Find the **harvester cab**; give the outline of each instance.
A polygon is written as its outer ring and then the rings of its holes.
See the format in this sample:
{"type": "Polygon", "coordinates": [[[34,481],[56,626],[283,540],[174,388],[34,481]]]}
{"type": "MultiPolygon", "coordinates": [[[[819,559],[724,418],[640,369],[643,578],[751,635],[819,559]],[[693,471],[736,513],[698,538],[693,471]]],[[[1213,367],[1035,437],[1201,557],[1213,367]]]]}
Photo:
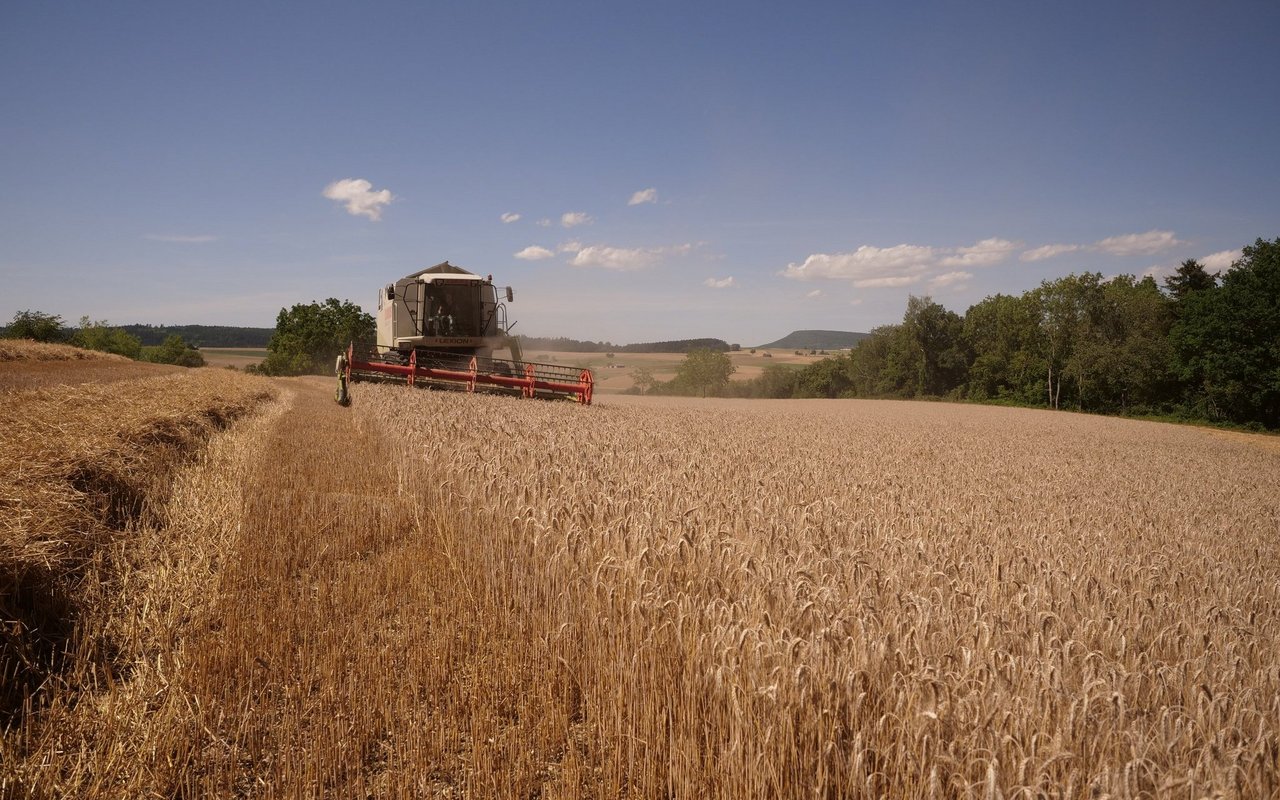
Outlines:
{"type": "Polygon", "coordinates": [[[571,397],[587,405],[592,400],[593,379],[590,370],[524,361],[518,340],[510,334],[506,305],[515,299],[510,286],[500,295],[490,276],[480,276],[445,262],[409,275],[379,291],[376,322],[376,341],[372,346],[353,343],[338,363],[340,403],[349,398],[346,384],[361,380],[405,379],[408,384],[448,388],[479,389],[516,394],[526,397],[571,397]],[[497,351],[506,351],[508,358],[495,358],[497,351]]]}
{"type": "Polygon", "coordinates": [[[500,301],[491,277],[482,277],[445,262],[389,284],[379,296],[377,319],[377,347],[380,352],[406,352],[414,348],[491,358],[495,350],[508,349],[513,360],[521,360],[519,346],[507,334],[506,305],[500,301]]]}

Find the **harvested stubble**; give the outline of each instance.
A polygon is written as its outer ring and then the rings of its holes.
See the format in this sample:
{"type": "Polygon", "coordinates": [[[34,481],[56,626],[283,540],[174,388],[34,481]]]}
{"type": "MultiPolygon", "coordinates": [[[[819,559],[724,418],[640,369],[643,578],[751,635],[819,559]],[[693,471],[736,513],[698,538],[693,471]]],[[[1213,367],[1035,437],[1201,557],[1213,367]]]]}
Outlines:
{"type": "Polygon", "coordinates": [[[33,340],[19,339],[0,339],[0,362],[15,361],[110,361],[118,363],[129,363],[130,359],[123,356],[95,351],[63,344],[38,342],[33,340]]]}
{"type": "Polygon", "coordinates": [[[168,494],[170,473],[214,432],[261,403],[273,391],[263,379],[209,372],[191,372],[173,376],[101,385],[12,393],[0,407],[0,610],[5,622],[0,640],[0,674],[5,679],[0,697],[0,720],[14,725],[59,693],[102,679],[108,651],[118,646],[106,633],[103,613],[117,589],[136,524],[147,517],[168,494]]]}
{"type": "MultiPolygon", "coordinates": [[[[525,691],[547,683],[568,690],[552,748],[571,754],[576,774],[553,794],[609,796],[909,796],[1143,794],[1276,796],[1280,785],[1280,460],[1273,451],[1173,426],[1033,411],[902,403],[622,403],[592,408],[360,387],[355,407],[371,427],[398,419],[399,470],[425,476],[422,502],[456,538],[452,558],[469,589],[468,598],[500,636],[524,643],[525,691]]],[[[536,742],[498,734],[470,741],[476,764],[519,765],[536,742]]]]}
{"type": "MultiPolygon", "coordinates": [[[[30,340],[0,340],[0,396],[46,387],[118,382],[181,372],[181,367],[132,361],[122,356],[93,351],[67,345],[35,342],[30,340]]],[[[6,397],[5,403],[19,402],[16,398],[6,397]]]]}

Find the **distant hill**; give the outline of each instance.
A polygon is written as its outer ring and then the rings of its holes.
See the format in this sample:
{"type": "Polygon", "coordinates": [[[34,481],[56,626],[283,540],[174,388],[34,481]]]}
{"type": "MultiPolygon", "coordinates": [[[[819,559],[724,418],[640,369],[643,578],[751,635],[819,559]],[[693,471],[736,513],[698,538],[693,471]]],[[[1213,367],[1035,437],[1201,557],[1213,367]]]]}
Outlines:
{"type": "Polygon", "coordinates": [[[156,326],[145,324],[119,325],[124,331],[139,338],[143,345],[149,346],[162,344],[166,337],[175,334],[181,336],[186,343],[199,347],[242,347],[265,348],[274,332],[274,328],[257,328],[225,326],[194,325],[156,326]]]}
{"type": "Polygon", "coordinates": [[[851,348],[861,340],[869,337],[869,333],[826,330],[797,330],[778,340],[767,344],[760,345],[759,349],[838,349],[851,348]]]}
{"type": "Polygon", "coordinates": [[[521,335],[517,337],[525,351],[548,350],[563,352],[607,352],[630,353],[686,353],[694,349],[704,348],[722,352],[728,351],[732,348],[729,343],[717,338],[707,338],[665,341],[618,345],[608,342],[585,341],[562,337],[535,337],[521,335]]]}
{"type": "Polygon", "coordinates": [[[731,349],[729,343],[717,338],[692,339],[641,343],[627,345],[617,348],[617,352],[642,353],[687,353],[696,349],[708,349],[725,353],[731,349]]]}
{"type": "Polygon", "coordinates": [[[525,351],[546,350],[561,352],[610,352],[616,350],[616,346],[608,342],[599,342],[587,340],[580,340],[564,337],[540,337],[521,335],[516,336],[525,351]]]}

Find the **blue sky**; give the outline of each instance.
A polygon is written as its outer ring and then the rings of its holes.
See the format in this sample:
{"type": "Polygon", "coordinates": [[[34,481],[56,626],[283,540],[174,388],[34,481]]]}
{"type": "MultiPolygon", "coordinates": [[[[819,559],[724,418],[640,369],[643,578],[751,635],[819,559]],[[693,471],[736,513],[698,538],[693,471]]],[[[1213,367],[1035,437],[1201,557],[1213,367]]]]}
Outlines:
{"type": "Polygon", "coordinates": [[[989,294],[1020,292],[1071,272],[1161,274],[1192,256],[1224,269],[1245,243],[1280,236],[1280,4],[1258,3],[410,3],[68,3],[9,0],[0,10],[0,319],[24,308],[122,323],[272,325],[280,307],[334,296],[372,307],[378,287],[419,268],[447,260],[515,287],[517,332],[626,342],[707,336],[756,345],[798,328],[865,330],[901,319],[908,294],[927,294],[959,313],[989,294]]]}

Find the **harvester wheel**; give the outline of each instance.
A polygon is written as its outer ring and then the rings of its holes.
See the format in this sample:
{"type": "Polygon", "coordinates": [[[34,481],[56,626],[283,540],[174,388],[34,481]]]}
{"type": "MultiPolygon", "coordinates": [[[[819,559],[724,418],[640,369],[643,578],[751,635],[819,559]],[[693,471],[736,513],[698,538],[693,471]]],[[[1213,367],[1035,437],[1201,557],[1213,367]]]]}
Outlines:
{"type": "Polygon", "coordinates": [[[350,405],[350,395],[345,375],[338,375],[338,385],[335,398],[338,404],[345,407],[350,405]]]}

